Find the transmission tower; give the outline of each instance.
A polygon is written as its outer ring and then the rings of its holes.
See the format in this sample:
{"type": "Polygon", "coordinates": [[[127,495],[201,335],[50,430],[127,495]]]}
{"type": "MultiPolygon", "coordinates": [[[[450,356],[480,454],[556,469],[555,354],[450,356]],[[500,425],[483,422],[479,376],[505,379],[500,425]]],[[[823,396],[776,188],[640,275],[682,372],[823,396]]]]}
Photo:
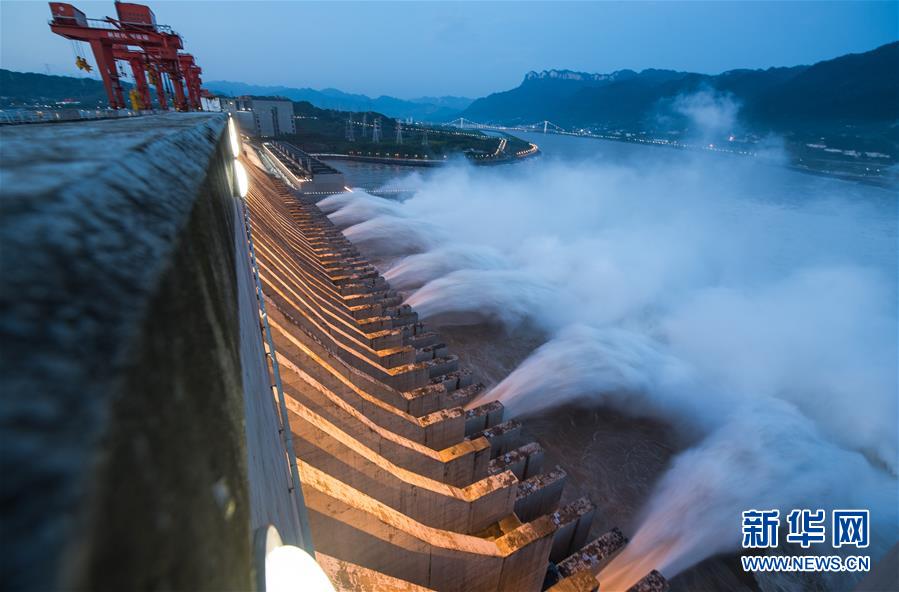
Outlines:
{"type": "Polygon", "coordinates": [[[401,120],[397,119],[396,122],[396,144],[401,145],[403,142],[402,130],[403,132],[401,120]]]}
{"type": "Polygon", "coordinates": [[[346,123],[346,140],[351,142],[355,142],[354,133],[354,123],[351,116],[346,123]]]}
{"type": "Polygon", "coordinates": [[[372,143],[379,143],[381,139],[381,121],[380,117],[376,117],[374,121],[372,133],[372,143]]]}

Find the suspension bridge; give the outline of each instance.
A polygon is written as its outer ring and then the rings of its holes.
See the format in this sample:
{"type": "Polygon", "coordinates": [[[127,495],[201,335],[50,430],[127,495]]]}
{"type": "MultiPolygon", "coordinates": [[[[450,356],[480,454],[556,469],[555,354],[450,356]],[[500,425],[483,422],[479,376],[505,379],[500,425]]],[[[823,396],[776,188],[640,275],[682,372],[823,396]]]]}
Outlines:
{"type": "Polygon", "coordinates": [[[541,131],[544,133],[570,133],[568,130],[552,122],[545,120],[530,124],[522,124],[511,126],[507,126],[481,123],[460,117],[448,123],[447,125],[461,129],[470,129],[504,131],[521,131],[530,132],[541,131]]]}

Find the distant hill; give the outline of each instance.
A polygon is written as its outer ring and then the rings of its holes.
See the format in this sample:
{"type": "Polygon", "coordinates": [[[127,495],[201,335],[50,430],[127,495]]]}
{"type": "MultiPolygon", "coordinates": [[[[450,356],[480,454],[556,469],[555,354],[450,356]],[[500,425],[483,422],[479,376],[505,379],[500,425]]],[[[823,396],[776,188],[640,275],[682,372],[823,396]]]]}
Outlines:
{"type": "MultiPolygon", "coordinates": [[[[424,97],[408,100],[387,96],[373,98],[359,94],[351,94],[332,88],[320,90],[282,86],[265,86],[251,85],[239,82],[214,81],[204,83],[204,88],[216,93],[232,96],[250,95],[255,96],[281,96],[296,101],[306,101],[319,108],[359,112],[378,112],[392,117],[405,118],[409,117],[436,122],[447,121],[455,117],[472,103],[472,99],[452,96],[438,97],[424,97]]],[[[97,79],[60,76],[21,72],[0,69],[0,107],[31,106],[72,100],[86,107],[107,106],[107,100],[102,82],[97,79]]],[[[130,88],[129,84],[123,82],[123,88],[130,88]]]]}
{"type": "Polygon", "coordinates": [[[452,119],[472,103],[472,99],[461,97],[424,97],[416,99],[406,100],[388,96],[373,98],[364,95],[346,93],[337,89],[329,88],[320,90],[282,86],[263,86],[227,81],[211,81],[204,83],[204,87],[213,92],[233,96],[250,95],[281,96],[296,101],[305,101],[319,108],[358,112],[375,111],[392,117],[405,118],[410,117],[432,121],[446,121],[452,119]]]}
{"type": "Polygon", "coordinates": [[[740,119],[748,128],[762,130],[832,129],[845,124],[865,125],[897,122],[899,115],[899,41],[864,53],[848,55],[812,65],[760,70],[733,70],[717,75],[708,75],[664,70],[618,71],[608,74],[592,74],[559,70],[528,73],[519,87],[476,100],[462,113],[463,117],[485,123],[532,123],[546,119],[563,126],[641,128],[660,126],[659,115],[671,115],[669,106],[677,99],[706,89],[731,97],[740,107],[740,119]]]}
{"type": "MultiPolygon", "coordinates": [[[[7,107],[45,103],[51,104],[61,101],[71,100],[90,108],[107,105],[107,98],[102,82],[96,79],[16,72],[0,68],[0,106],[7,107]]],[[[126,89],[131,87],[125,84],[126,89]]]]}

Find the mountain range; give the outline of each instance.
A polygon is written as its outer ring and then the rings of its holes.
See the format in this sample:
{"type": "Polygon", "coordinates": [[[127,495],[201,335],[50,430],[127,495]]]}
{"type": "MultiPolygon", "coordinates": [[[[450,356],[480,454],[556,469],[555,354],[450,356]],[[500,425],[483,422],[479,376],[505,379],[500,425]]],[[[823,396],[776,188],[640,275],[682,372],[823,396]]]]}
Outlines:
{"type": "Polygon", "coordinates": [[[895,123],[899,117],[899,41],[863,53],[847,55],[808,66],[781,67],[762,70],[731,70],[718,75],[651,69],[641,71],[621,70],[608,74],[594,74],[564,70],[529,72],[518,88],[493,94],[475,101],[461,113],[462,117],[483,123],[526,124],[547,120],[563,126],[641,129],[683,125],[683,98],[702,93],[725,99],[736,105],[742,123],[752,129],[766,130],[831,129],[838,126],[895,123]]]}
{"type": "MultiPolygon", "coordinates": [[[[75,101],[86,107],[98,107],[107,105],[106,93],[101,80],[85,77],[81,78],[12,71],[0,68],[0,107],[40,104],[46,104],[69,100],[75,101]]],[[[123,84],[123,88],[130,88],[128,84],[123,84]]]]}
{"type": "MultiPolygon", "coordinates": [[[[528,71],[519,87],[474,100],[462,97],[423,97],[410,100],[387,96],[374,98],[330,88],[321,90],[283,86],[262,86],[226,81],[205,82],[204,87],[219,94],[281,96],[297,101],[306,101],[319,108],[353,111],[376,111],[391,117],[444,122],[460,116],[483,123],[526,124],[547,120],[562,126],[629,130],[686,131],[692,118],[708,107],[730,107],[743,131],[811,134],[860,129],[865,136],[877,136],[887,143],[897,141],[899,126],[899,41],[863,53],[847,55],[811,65],[751,70],[742,68],[714,75],[659,69],[623,70],[602,74],[562,70],[528,71]],[[695,96],[704,96],[708,104],[689,103],[695,96]]],[[[105,94],[100,80],[0,70],[0,106],[43,104],[69,99],[91,106],[105,105],[105,94]]]]}
{"type": "Polygon", "coordinates": [[[320,90],[282,86],[264,86],[225,81],[210,81],[204,83],[204,87],[215,93],[236,96],[246,95],[281,96],[297,101],[306,101],[319,108],[358,112],[375,111],[392,117],[405,118],[410,117],[420,120],[442,121],[451,119],[471,104],[473,100],[468,98],[451,96],[439,97],[423,97],[409,100],[388,96],[381,96],[374,98],[359,94],[353,94],[330,88],[320,90]]]}

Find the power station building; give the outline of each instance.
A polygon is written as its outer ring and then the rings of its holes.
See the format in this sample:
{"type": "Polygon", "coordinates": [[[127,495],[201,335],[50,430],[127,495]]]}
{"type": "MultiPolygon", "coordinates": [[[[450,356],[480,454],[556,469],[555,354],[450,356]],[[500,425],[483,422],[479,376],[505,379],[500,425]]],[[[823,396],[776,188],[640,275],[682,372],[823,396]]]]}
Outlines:
{"type": "Polygon", "coordinates": [[[209,101],[216,104],[205,110],[212,111],[223,111],[231,114],[236,118],[241,130],[247,134],[264,137],[273,137],[295,133],[293,103],[285,99],[258,99],[246,97],[220,97],[209,101]]]}
{"type": "Polygon", "coordinates": [[[259,136],[266,137],[272,137],[295,133],[293,102],[286,100],[250,99],[250,108],[253,113],[256,131],[259,136]]]}

